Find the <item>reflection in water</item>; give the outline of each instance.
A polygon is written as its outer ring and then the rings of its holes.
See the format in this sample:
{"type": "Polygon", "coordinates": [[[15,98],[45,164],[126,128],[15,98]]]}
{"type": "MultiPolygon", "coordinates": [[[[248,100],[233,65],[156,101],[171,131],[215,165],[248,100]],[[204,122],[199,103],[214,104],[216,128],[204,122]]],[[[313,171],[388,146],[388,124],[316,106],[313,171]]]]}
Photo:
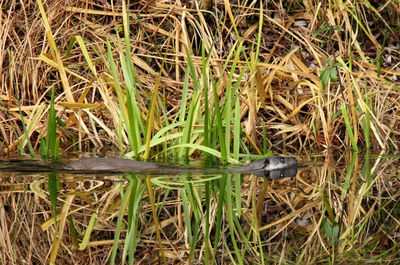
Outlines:
{"type": "Polygon", "coordinates": [[[398,253],[400,232],[399,224],[400,208],[398,201],[400,196],[399,157],[358,156],[354,154],[344,154],[338,157],[317,157],[306,163],[308,167],[258,173],[254,176],[242,176],[238,174],[189,174],[150,177],[134,175],[88,175],[63,173],[58,175],[56,185],[58,197],[56,207],[58,225],[54,225],[47,175],[42,172],[53,172],[46,165],[33,161],[0,161],[0,202],[4,205],[0,209],[2,230],[6,235],[0,245],[0,251],[5,254],[0,259],[0,264],[18,263],[16,257],[35,257],[30,264],[47,264],[49,251],[54,249],[56,231],[60,231],[61,244],[57,254],[57,263],[68,264],[72,258],[80,260],[82,264],[103,264],[116,255],[115,261],[120,264],[124,251],[135,258],[135,263],[153,263],[161,260],[159,255],[163,255],[168,263],[190,263],[191,259],[204,263],[205,258],[216,261],[227,257],[227,263],[242,261],[249,264],[270,263],[275,260],[280,260],[284,263],[314,264],[323,259],[334,263],[332,257],[349,263],[354,256],[362,257],[363,262],[373,262],[377,254],[383,263],[390,260],[398,253]],[[17,168],[15,162],[19,163],[17,173],[6,173],[17,168]],[[230,253],[231,261],[225,254],[230,253]]]}
{"type": "MultiPolygon", "coordinates": [[[[0,171],[7,172],[16,172],[29,174],[30,173],[58,173],[81,174],[94,174],[98,175],[121,174],[126,174],[126,173],[142,175],[182,175],[193,174],[200,175],[205,174],[210,175],[215,175],[227,173],[231,173],[230,169],[218,168],[204,168],[171,166],[160,164],[160,168],[149,169],[142,165],[148,165],[140,161],[139,163],[138,169],[129,171],[125,169],[119,171],[114,169],[110,170],[105,169],[93,170],[74,170],[70,169],[58,164],[45,163],[40,161],[30,160],[0,160],[0,171]]],[[[296,176],[297,170],[297,164],[284,169],[268,170],[254,170],[256,171],[246,170],[256,176],[265,178],[276,179],[296,176]]],[[[90,162],[83,160],[78,161],[80,167],[84,167],[81,162],[90,162]]]]}
{"type": "Polygon", "coordinates": [[[262,171],[255,171],[254,170],[253,175],[260,177],[263,177],[269,179],[273,179],[288,178],[295,177],[297,173],[297,166],[293,166],[288,168],[277,170],[266,171],[260,170],[262,171]]]}

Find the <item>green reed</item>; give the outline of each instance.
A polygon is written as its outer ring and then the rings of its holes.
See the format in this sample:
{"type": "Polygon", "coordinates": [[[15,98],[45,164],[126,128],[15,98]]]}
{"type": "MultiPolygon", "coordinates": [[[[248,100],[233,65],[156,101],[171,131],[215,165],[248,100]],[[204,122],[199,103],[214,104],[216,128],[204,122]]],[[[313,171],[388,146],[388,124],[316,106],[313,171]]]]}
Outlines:
{"type": "Polygon", "coordinates": [[[57,123],[55,110],[54,105],[55,96],[54,91],[54,86],[51,90],[51,96],[48,114],[47,132],[47,136],[46,137],[42,137],[40,144],[40,152],[42,156],[43,157],[55,159],[59,156],[59,139],[57,133],[57,123]]]}
{"type": "Polygon", "coordinates": [[[346,128],[347,136],[349,139],[351,143],[353,150],[357,152],[358,150],[357,141],[354,135],[354,130],[351,124],[350,120],[349,115],[346,104],[342,103],[341,107],[341,111],[344,121],[346,128]]]}

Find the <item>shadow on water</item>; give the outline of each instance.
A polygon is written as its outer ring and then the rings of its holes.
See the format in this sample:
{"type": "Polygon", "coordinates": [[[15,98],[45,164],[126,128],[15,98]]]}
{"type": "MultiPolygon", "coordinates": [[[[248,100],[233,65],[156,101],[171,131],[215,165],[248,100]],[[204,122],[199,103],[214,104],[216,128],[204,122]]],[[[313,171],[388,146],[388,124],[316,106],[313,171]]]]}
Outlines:
{"type": "Polygon", "coordinates": [[[222,259],[227,263],[234,262],[252,264],[282,260],[286,263],[311,264],[318,262],[351,261],[356,257],[361,262],[385,262],[399,255],[400,219],[399,197],[400,193],[399,156],[379,156],[344,154],[338,157],[316,156],[304,163],[306,167],[276,171],[257,176],[236,174],[200,172],[182,172],[178,174],[166,175],[161,172],[154,172],[140,175],[135,172],[128,174],[59,171],[59,165],[53,165],[31,160],[4,160],[0,162],[0,212],[3,237],[0,250],[4,255],[1,261],[5,264],[18,264],[17,257],[24,257],[28,264],[46,263],[55,258],[59,264],[98,264],[111,263],[150,264],[155,262],[180,264],[201,260],[200,264],[212,264],[222,259]],[[292,175],[296,177],[281,178],[292,175]]]}

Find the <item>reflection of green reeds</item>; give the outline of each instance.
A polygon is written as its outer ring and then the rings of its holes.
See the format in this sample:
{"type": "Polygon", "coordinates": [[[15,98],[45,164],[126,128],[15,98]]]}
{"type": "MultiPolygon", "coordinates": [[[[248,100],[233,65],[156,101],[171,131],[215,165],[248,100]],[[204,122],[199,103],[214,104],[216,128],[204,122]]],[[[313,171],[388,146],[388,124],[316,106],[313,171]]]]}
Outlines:
{"type": "Polygon", "coordinates": [[[184,210],[184,219],[186,228],[187,238],[189,245],[190,245],[189,260],[193,261],[195,257],[195,253],[199,238],[199,233],[202,231],[201,226],[204,225],[204,217],[202,212],[201,201],[203,196],[204,195],[194,188],[193,183],[188,182],[183,185],[185,185],[185,189],[181,190],[180,194],[181,194],[183,208],[184,210]]]}
{"type": "Polygon", "coordinates": [[[51,207],[51,212],[54,219],[54,222],[56,225],[57,221],[57,208],[58,188],[58,183],[57,176],[55,173],[51,173],[50,175],[49,173],[48,184],[48,190],[50,195],[51,207]]]}
{"type": "Polygon", "coordinates": [[[121,232],[125,229],[124,222],[126,211],[128,209],[129,201],[132,195],[132,188],[134,184],[135,183],[131,182],[130,183],[127,188],[123,190],[121,188],[121,201],[120,206],[118,212],[118,218],[115,229],[115,232],[113,245],[110,259],[110,263],[111,265],[115,264],[116,257],[119,243],[120,242],[121,232]]]}
{"type": "Polygon", "coordinates": [[[114,243],[112,248],[112,252],[110,260],[110,264],[115,264],[116,260],[118,247],[120,240],[121,232],[127,228],[122,255],[122,260],[125,261],[129,254],[129,264],[134,264],[134,254],[140,238],[138,235],[138,219],[139,217],[138,212],[140,208],[139,204],[142,198],[145,187],[143,183],[139,179],[137,176],[128,176],[129,184],[125,189],[121,184],[121,192],[122,196],[120,205],[117,217],[118,217],[114,239],[114,243]],[[125,229],[125,216],[129,217],[128,218],[127,226],[125,229]]]}
{"type": "Polygon", "coordinates": [[[135,176],[128,176],[129,184],[128,188],[131,188],[131,191],[129,201],[129,205],[127,210],[128,219],[126,239],[124,243],[124,247],[122,256],[122,260],[126,260],[125,259],[128,254],[129,260],[129,264],[134,264],[133,259],[134,261],[134,255],[139,242],[140,242],[140,238],[138,233],[139,223],[139,215],[138,215],[140,208],[140,203],[142,199],[145,190],[145,186],[139,178],[135,176]]]}
{"type": "Polygon", "coordinates": [[[370,186],[373,180],[373,177],[371,173],[371,152],[369,149],[365,152],[364,157],[364,162],[361,171],[362,176],[365,178],[368,189],[366,193],[366,198],[367,196],[368,200],[371,194],[370,186]]]}
{"type": "Polygon", "coordinates": [[[353,175],[356,174],[355,171],[356,163],[358,159],[358,155],[356,152],[352,154],[351,160],[349,164],[346,169],[346,173],[344,182],[342,186],[342,199],[346,198],[347,196],[348,190],[350,186],[352,178],[353,179],[354,179],[353,175]]]}

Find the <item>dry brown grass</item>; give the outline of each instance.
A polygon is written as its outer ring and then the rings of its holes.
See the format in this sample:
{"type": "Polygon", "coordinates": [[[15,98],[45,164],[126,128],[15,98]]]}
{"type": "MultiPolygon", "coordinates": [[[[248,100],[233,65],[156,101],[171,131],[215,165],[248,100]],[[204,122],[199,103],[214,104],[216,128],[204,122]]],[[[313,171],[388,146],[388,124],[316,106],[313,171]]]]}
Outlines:
{"type": "MultiPolygon", "coordinates": [[[[159,91],[166,89],[166,103],[169,108],[168,119],[173,119],[177,113],[188,50],[192,54],[197,73],[201,76],[201,44],[210,55],[208,68],[213,74],[200,81],[212,87],[212,79],[220,80],[220,95],[223,100],[227,75],[221,71],[228,53],[242,40],[244,47],[238,69],[247,68],[239,89],[242,93],[241,102],[242,127],[249,141],[254,141],[254,149],[260,142],[261,128],[264,123],[273,149],[281,153],[284,146],[292,152],[313,148],[319,149],[350,148],[342,116],[337,115],[342,102],[347,104],[354,136],[361,146],[365,143],[362,124],[367,112],[371,117],[372,147],[377,148],[398,148],[399,121],[399,39],[394,31],[398,28],[399,10],[394,1],[387,1],[385,5],[374,3],[370,5],[349,4],[341,6],[334,2],[329,6],[308,1],[300,2],[286,1],[281,4],[273,2],[264,7],[262,35],[257,65],[252,65],[251,45],[256,43],[260,8],[258,1],[245,6],[218,1],[208,10],[198,10],[193,2],[139,2],[130,6],[132,59],[139,77],[139,103],[145,120],[149,103],[147,99],[156,83],[157,76],[161,73],[159,91]],[[323,88],[319,77],[329,61],[344,61],[349,67],[337,67],[339,80],[323,88]],[[377,58],[384,40],[382,75],[377,76],[377,63],[370,60],[377,58]],[[343,29],[316,32],[327,25],[331,28],[343,29]]],[[[2,150],[9,152],[27,146],[21,123],[20,109],[33,145],[37,148],[39,137],[45,133],[46,107],[50,87],[56,87],[58,116],[66,122],[66,126],[58,131],[63,146],[68,150],[74,144],[85,150],[118,144],[118,138],[113,129],[118,127],[119,112],[109,73],[105,45],[106,40],[116,43],[115,29],[121,29],[122,1],[116,1],[113,6],[106,1],[47,1],[45,7],[51,31],[46,37],[37,2],[24,3],[3,1],[1,21],[1,109],[2,150]],[[95,67],[91,68],[77,44],[66,54],[67,48],[75,36],[82,36],[95,67]]],[[[161,120],[154,127],[163,128],[161,120]]],[[[125,138],[123,145],[129,145],[125,138]]]]}

